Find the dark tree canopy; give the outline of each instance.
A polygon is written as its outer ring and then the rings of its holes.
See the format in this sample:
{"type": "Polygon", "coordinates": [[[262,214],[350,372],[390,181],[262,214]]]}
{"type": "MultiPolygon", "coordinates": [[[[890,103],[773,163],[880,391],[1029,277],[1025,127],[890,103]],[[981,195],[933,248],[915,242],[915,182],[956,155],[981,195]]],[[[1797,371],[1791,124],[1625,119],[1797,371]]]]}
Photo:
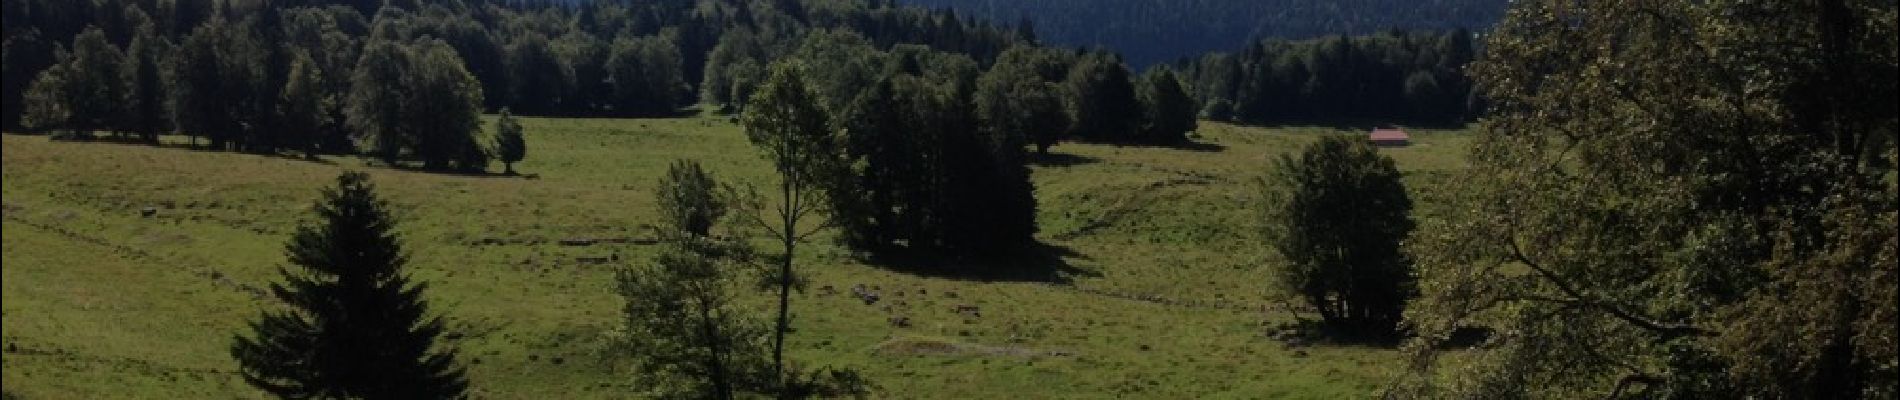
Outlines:
{"type": "Polygon", "coordinates": [[[1492,25],[1502,16],[1507,0],[1358,0],[1323,2],[1299,0],[1209,0],[1185,2],[1167,2],[1124,0],[1049,0],[1023,1],[935,0],[898,0],[902,3],[937,8],[953,7],[969,16],[1000,22],[1033,19],[1034,24],[1018,23],[1019,27],[1034,33],[1028,36],[1050,45],[1073,47],[1105,47],[1123,53],[1136,68],[1145,68],[1198,54],[1236,47],[1256,38],[1302,39],[1335,34],[1370,34],[1396,27],[1414,29],[1482,28],[1492,25]]]}
{"type": "Polygon", "coordinates": [[[1212,53],[1173,64],[1201,104],[1225,103],[1233,121],[1259,124],[1346,123],[1454,125],[1475,119],[1471,86],[1462,69],[1474,58],[1472,33],[1461,29],[1442,31],[1390,31],[1360,36],[1335,36],[1299,41],[1272,39],[1252,43],[1233,53],[1212,53]]]}
{"type": "Polygon", "coordinates": [[[1161,145],[1169,145],[1182,143],[1188,140],[1187,134],[1197,129],[1200,106],[1171,70],[1164,67],[1149,71],[1141,77],[1138,88],[1138,95],[1143,107],[1143,128],[1139,142],[1161,145]]]}
{"type": "Polygon", "coordinates": [[[1310,145],[1298,155],[1283,155],[1271,163],[1273,168],[1263,183],[1267,191],[1264,215],[1267,240],[1285,262],[1277,275],[1283,288],[1306,299],[1328,323],[1350,334],[1376,338],[1393,338],[1405,303],[1415,291],[1411,261],[1400,251],[1400,245],[1415,227],[1410,215],[1412,204],[1392,159],[1379,153],[1362,137],[1328,136],[1310,145]]]}
{"type": "Polygon", "coordinates": [[[487,166],[489,155],[478,140],[482,94],[479,85],[463,66],[454,50],[439,40],[426,40],[413,43],[373,41],[366,46],[356,69],[346,112],[350,125],[362,133],[374,152],[386,162],[395,163],[406,156],[422,160],[425,168],[438,170],[451,169],[480,171],[487,166]]]}
{"type": "Polygon", "coordinates": [[[326,189],[314,212],[322,219],[315,225],[301,226],[285,248],[292,267],[280,270],[284,281],[270,284],[271,293],[287,307],[266,312],[250,324],[249,333],[237,335],[230,350],[247,382],[277,396],[288,398],[449,399],[465,397],[468,382],[452,351],[436,342],[444,329],[442,318],[429,315],[424,293],[427,284],[412,283],[404,269],[408,260],[395,233],[389,206],[375,194],[366,174],[346,173],[340,176],[335,187],[326,189]]]}
{"type": "Polygon", "coordinates": [[[1492,109],[1473,145],[1471,165],[1453,214],[1425,224],[1408,249],[1419,261],[1421,297],[1408,308],[1408,325],[1417,330],[1409,378],[1395,386],[1396,396],[1441,398],[1564,397],[1667,398],[1892,398],[1900,394],[1900,372],[1896,372],[1896,290],[1900,290],[1894,138],[1900,129],[1900,57],[1896,50],[1896,4],[1891,1],[1832,0],[1807,2],[1701,1],[1602,2],[1583,9],[1568,0],[1517,1],[1471,70],[1492,109]],[[1451,357],[1441,352],[1453,332],[1476,329],[1498,332],[1478,346],[1451,357]]]}
{"type": "Polygon", "coordinates": [[[1142,109],[1129,71],[1116,56],[1100,52],[1093,52],[1083,56],[1070,71],[1066,83],[1069,93],[1073,136],[1090,141],[1117,143],[1134,143],[1140,134],[1142,121],[1142,109]]]}

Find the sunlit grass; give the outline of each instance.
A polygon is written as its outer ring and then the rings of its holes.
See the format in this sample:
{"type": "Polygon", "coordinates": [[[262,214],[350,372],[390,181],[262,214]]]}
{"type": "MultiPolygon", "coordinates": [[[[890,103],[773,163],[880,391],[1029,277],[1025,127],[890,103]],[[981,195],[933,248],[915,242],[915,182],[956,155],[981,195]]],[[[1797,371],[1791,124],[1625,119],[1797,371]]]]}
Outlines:
{"type": "MultiPolygon", "coordinates": [[[[384,168],[351,156],[315,160],[114,144],[52,142],[43,137],[5,135],[0,185],[4,199],[4,384],[7,391],[32,398],[261,396],[242,385],[225,351],[232,334],[269,301],[256,295],[282,264],[281,246],[322,188],[344,169],[366,170],[400,212],[415,277],[429,283],[432,306],[450,318],[478,396],[493,398],[626,397],[631,373],[601,351],[621,302],[608,291],[614,266],[580,259],[617,256],[620,263],[641,262],[651,249],[634,243],[563,247],[560,238],[638,238],[654,216],[651,187],[674,158],[696,158],[721,178],[766,184],[771,173],[734,124],[710,117],[656,120],[526,119],[529,157],[515,169],[535,177],[444,175],[384,168]]],[[[1036,170],[1043,242],[1068,251],[1065,282],[987,281],[913,275],[859,264],[833,246],[812,246],[799,260],[814,289],[793,298],[797,326],[789,348],[799,364],[860,368],[881,387],[878,398],[1285,397],[1326,398],[1365,396],[1383,385],[1398,359],[1394,350],[1345,346],[1292,349],[1262,336],[1263,322],[1288,320],[1270,289],[1272,259],[1257,239],[1258,184],[1270,157],[1295,150],[1322,134],[1358,134],[1322,128],[1256,128],[1207,123],[1191,148],[1123,147],[1067,143],[1036,170]],[[886,300],[870,307],[847,294],[826,294],[823,285],[843,291],[856,284],[878,287],[886,300]],[[981,307],[981,317],[967,318],[952,311],[957,304],[981,307]],[[891,315],[913,320],[908,329],[890,325],[891,315]]],[[[1449,192],[1438,177],[1461,167],[1467,138],[1457,132],[1414,132],[1419,145],[1389,150],[1418,191],[1449,192]]],[[[749,302],[767,311],[763,294],[749,302]]]]}

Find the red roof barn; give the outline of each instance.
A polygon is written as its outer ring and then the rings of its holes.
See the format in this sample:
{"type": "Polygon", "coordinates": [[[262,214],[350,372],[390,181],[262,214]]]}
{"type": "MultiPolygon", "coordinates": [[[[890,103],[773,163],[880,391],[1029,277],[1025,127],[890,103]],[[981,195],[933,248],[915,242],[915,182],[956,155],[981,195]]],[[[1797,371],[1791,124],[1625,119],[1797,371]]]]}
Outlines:
{"type": "Polygon", "coordinates": [[[1369,135],[1369,139],[1374,146],[1383,146],[1400,147],[1409,145],[1409,134],[1401,129],[1395,128],[1375,128],[1369,135]]]}

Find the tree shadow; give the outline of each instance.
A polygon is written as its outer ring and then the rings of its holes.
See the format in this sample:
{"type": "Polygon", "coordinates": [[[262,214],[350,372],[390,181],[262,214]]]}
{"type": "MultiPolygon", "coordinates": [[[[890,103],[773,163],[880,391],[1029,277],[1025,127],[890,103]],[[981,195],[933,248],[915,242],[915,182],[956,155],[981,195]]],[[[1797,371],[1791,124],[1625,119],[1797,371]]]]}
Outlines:
{"type": "MultiPolygon", "coordinates": [[[[478,178],[521,178],[525,175],[517,174],[510,174],[502,172],[490,172],[486,170],[468,170],[431,168],[400,162],[393,164],[378,162],[376,163],[394,170],[435,175],[478,178]]],[[[538,178],[538,174],[534,174],[534,178],[538,178]]]]}
{"type": "Polygon", "coordinates": [[[1201,152],[1212,153],[1225,151],[1227,147],[1221,144],[1196,141],[1191,140],[1165,147],[1196,152],[1201,152]]]}
{"type": "Polygon", "coordinates": [[[1030,165],[1049,167],[1070,167],[1074,166],[1098,163],[1102,161],[1100,158],[1066,153],[1031,153],[1029,160],[1030,165]]]}
{"type": "Polygon", "coordinates": [[[862,260],[872,265],[896,271],[920,276],[980,282],[1026,282],[1060,284],[1071,284],[1073,277],[1101,277],[1100,272],[1072,266],[1066,259],[1073,258],[1085,260],[1089,258],[1065,246],[1037,242],[1020,251],[1003,254],[973,255],[969,254],[947,254],[942,252],[902,249],[881,251],[862,260]]]}
{"type": "Polygon", "coordinates": [[[1267,337],[1283,342],[1289,347],[1300,347],[1316,345],[1347,346],[1360,346],[1389,349],[1397,348],[1403,344],[1405,338],[1409,336],[1408,332],[1401,331],[1387,332],[1370,332],[1328,322],[1321,319],[1312,319],[1296,316],[1294,321],[1280,324],[1267,332],[1267,337]]]}

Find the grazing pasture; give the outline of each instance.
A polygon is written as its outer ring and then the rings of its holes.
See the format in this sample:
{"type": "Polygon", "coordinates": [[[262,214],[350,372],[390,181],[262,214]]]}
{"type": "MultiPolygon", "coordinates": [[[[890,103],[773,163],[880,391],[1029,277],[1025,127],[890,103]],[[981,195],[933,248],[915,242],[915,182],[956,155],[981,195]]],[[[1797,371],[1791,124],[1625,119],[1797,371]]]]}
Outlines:
{"type": "MultiPolygon", "coordinates": [[[[656,221],[653,186],[674,159],[696,158],[720,179],[770,186],[774,175],[736,126],[720,116],[667,119],[522,119],[529,150],[517,176],[431,173],[387,168],[357,157],[292,158],[108,143],[56,142],[40,136],[4,135],[0,188],[4,203],[4,385],[7,393],[25,398],[180,398],[263,397],[239,379],[228,351],[232,336],[270,300],[263,293],[283,265],[283,244],[325,186],[342,170],[365,170],[398,211],[414,278],[428,284],[432,310],[444,315],[479,398],[619,398],[634,395],[630,370],[606,346],[618,323],[621,300],[610,289],[617,266],[646,261],[653,249],[643,225],[656,221]]],[[[982,276],[942,276],[913,272],[902,265],[867,265],[839,246],[806,246],[798,257],[809,286],[793,298],[794,328],[787,357],[802,365],[858,368],[875,382],[879,398],[1041,398],[1127,396],[1154,398],[1361,398],[1381,388],[1401,364],[1395,349],[1311,342],[1280,331],[1295,319],[1290,300],[1272,287],[1275,258],[1258,239],[1259,180],[1270,159],[1326,134],[1363,135],[1363,129],[1243,127],[1203,121],[1194,144],[1180,147],[1134,147],[1065,143],[1034,162],[1042,252],[982,276]]],[[[1449,176],[1461,167],[1469,137],[1461,132],[1413,129],[1412,147],[1380,149],[1397,160],[1418,208],[1415,218],[1428,219],[1457,188],[1449,176]]],[[[762,290],[748,300],[764,318],[773,300],[762,290]]]]}

